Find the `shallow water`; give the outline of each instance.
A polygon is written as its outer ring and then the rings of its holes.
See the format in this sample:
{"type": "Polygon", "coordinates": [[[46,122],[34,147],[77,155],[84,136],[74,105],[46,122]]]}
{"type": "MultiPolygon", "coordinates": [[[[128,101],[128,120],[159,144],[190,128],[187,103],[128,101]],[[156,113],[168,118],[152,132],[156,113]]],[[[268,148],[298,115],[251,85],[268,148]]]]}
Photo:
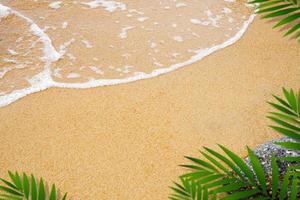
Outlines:
{"type": "Polygon", "coordinates": [[[195,62],[217,50],[232,44],[240,38],[247,28],[253,18],[253,8],[246,5],[245,1],[225,0],[165,0],[141,1],[123,0],[117,1],[103,0],[85,1],[81,0],[73,1],[69,0],[61,1],[37,0],[11,0],[1,1],[0,8],[0,106],[4,106],[28,94],[52,87],[85,88],[123,83],[156,76],[168,72],[195,62]]]}

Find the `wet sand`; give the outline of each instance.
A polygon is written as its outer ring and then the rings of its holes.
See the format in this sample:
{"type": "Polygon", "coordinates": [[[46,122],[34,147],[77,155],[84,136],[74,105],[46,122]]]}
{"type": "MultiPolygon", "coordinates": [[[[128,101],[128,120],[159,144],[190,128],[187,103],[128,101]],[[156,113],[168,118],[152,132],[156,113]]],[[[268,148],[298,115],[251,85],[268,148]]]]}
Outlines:
{"type": "Polygon", "coordinates": [[[182,171],[177,165],[184,163],[184,155],[197,155],[197,150],[202,146],[216,147],[216,143],[224,144],[241,155],[245,155],[245,145],[252,147],[279,136],[266,127],[269,122],[264,116],[270,108],[266,103],[271,97],[271,93],[281,94],[281,86],[298,89],[300,80],[300,46],[294,41],[281,38],[281,34],[271,29],[271,25],[256,18],[243,38],[236,44],[211,55],[199,62],[159,77],[121,85],[82,90],[52,88],[45,91],[30,95],[6,107],[0,109],[1,153],[0,175],[6,177],[6,170],[26,171],[45,178],[49,183],[55,182],[60,189],[69,193],[71,199],[166,199],[170,191],[168,187],[182,171]]]}

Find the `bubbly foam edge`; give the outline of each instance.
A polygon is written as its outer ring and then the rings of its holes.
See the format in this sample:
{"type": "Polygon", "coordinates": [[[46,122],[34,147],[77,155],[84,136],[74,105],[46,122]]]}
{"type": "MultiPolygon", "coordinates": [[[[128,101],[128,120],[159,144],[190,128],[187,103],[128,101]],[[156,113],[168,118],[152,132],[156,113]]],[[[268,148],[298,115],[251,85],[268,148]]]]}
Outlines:
{"type": "MultiPolygon", "coordinates": [[[[48,80],[38,83],[40,84],[35,84],[28,88],[13,91],[13,92],[7,95],[0,97],[0,107],[6,106],[14,102],[19,99],[24,97],[30,94],[38,92],[53,87],[81,89],[93,88],[101,86],[106,86],[122,84],[137,81],[139,80],[152,78],[157,76],[165,74],[196,62],[209,55],[219,50],[227,47],[233,44],[239,40],[244,34],[250,25],[254,20],[256,14],[251,14],[248,20],[244,21],[242,28],[232,37],[221,44],[208,48],[199,50],[198,54],[193,56],[188,60],[184,62],[175,64],[167,68],[153,70],[152,72],[147,74],[145,73],[141,73],[135,76],[130,77],[123,79],[111,79],[93,80],[88,82],[82,83],[60,83],[48,80]]],[[[15,11],[10,9],[13,13],[25,19],[29,22],[36,25],[32,20],[15,11]]],[[[39,74],[35,76],[43,75],[44,71],[39,74]]],[[[47,69],[51,66],[46,66],[47,69]]],[[[47,37],[49,36],[44,33],[47,37]]]]}

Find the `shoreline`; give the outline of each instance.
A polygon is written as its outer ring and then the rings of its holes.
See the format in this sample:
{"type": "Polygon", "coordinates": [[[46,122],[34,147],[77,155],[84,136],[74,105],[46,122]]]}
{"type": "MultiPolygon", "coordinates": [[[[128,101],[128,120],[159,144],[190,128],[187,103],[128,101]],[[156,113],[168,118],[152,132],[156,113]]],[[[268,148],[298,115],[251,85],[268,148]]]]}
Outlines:
{"type": "Polygon", "coordinates": [[[215,143],[221,143],[241,155],[246,155],[245,144],[253,147],[280,136],[267,127],[269,121],[264,117],[270,108],[265,102],[272,99],[271,93],[280,94],[282,86],[295,88],[299,87],[300,77],[300,47],[296,42],[282,37],[280,32],[272,30],[271,25],[256,18],[243,37],[237,43],[206,57],[200,61],[162,76],[121,85],[81,90],[54,88],[30,95],[0,109],[1,122],[0,129],[2,134],[0,152],[2,156],[1,175],[6,176],[6,170],[33,172],[37,177],[42,176],[49,182],[54,182],[63,191],[68,193],[72,199],[92,199],[96,197],[100,199],[152,199],[154,193],[157,199],[165,199],[170,192],[168,187],[181,171],[178,165],[185,162],[184,155],[198,155],[198,149],[203,146],[216,147],[215,143]]]}
{"type": "Polygon", "coordinates": [[[59,88],[80,89],[86,89],[114,85],[124,84],[154,77],[169,73],[183,67],[187,67],[192,64],[200,61],[204,58],[218,51],[233,45],[241,39],[255,18],[256,14],[251,14],[248,19],[246,18],[239,30],[234,35],[223,42],[215,44],[209,47],[200,49],[195,51],[196,54],[188,59],[164,68],[158,68],[148,73],[140,72],[138,74],[130,76],[126,78],[118,79],[93,79],[87,82],[77,83],[57,82],[52,78],[53,70],[51,73],[51,66],[64,57],[64,53],[62,54],[59,49],[54,47],[53,42],[45,31],[39,27],[32,19],[15,10],[0,3],[0,8],[8,13],[8,16],[11,13],[25,20],[30,24],[32,33],[40,38],[43,44],[43,50],[44,54],[42,60],[46,62],[43,71],[29,79],[30,84],[32,85],[23,89],[15,90],[6,95],[0,96],[0,107],[6,106],[14,102],[31,94],[55,87],[59,88]]]}

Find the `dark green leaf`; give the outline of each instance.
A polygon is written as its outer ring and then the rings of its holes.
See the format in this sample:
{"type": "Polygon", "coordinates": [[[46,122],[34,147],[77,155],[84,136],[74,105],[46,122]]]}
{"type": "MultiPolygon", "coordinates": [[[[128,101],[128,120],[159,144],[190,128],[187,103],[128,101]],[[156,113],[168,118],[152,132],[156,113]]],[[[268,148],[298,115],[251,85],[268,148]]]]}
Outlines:
{"type": "Polygon", "coordinates": [[[288,129],[283,128],[275,126],[269,126],[272,128],[276,131],[284,135],[297,140],[300,140],[300,134],[297,133],[288,129]]]}
{"type": "Polygon", "coordinates": [[[21,180],[20,177],[16,171],[16,174],[11,173],[13,172],[8,171],[8,173],[11,179],[20,192],[21,192],[23,191],[22,186],[21,180]]]}
{"type": "Polygon", "coordinates": [[[195,170],[200,170],[198,171],[204,170],[204,168],[197,166],[193,165],[189,165],[185,164],[187,165],[179,165],[179,166],[190,169],[195,170]]]}
{"type": "Polygon", "coordinates": [[[292,116],[291,116],[279,113],[274,112],[270,112],[270,114],[275,115],[275,116],[280,118],[284,120],[286,120],[295,124],[300,125],[300,120],[299,122],[296,118],[298,117],[292,116]]]}
{"type": "Polygon", "coordinates": [[[293,177],[292,182],[291,188],[291,192],[289,200],[296,200],[297,198],[298,189],[298,185],[299,181],[297,177],[293,177]]]}
{"type": "Polygon", "coordinates": [[[273,154],[272,156],[271,162],[272,172],[272,200],[275,200],[278,190],[279,174],[278,168],[275,156],[273,154]]]}
{"type": "Polygon", "coordinates": [[[297,114],[296,114],[284,107],[274,103],[270,102],[268,102],[269,104],[278,110],[284,113],[289,115],[296,116],[297,118],[297,114]]]}
{"type": "Polygon", "coordinates": [[[243,159],[242,159],[238,156],[228,149],[221,145],[219,145],[222,149],[231,159],[235,164],[236,162],[236,164],[246,176],[249,180],[249,181],[253,183],[255,182],[254,177],[251,171],[247,165],[245,163],[243,159]]]}
{"type": "Polygon", "coordinates": [[[46,200],[45,188],[44,183],[42,178],[41,177],[39,185],[38,200],[46,200]]]}
{"type": "Polygon", "coordinates": [[[284,4],[272,7],[270,7],[265,9],[261,9],[256,13],[263,13],[272,11],[276,11],[280,9],[288,7],[294,4],[289,3],[288,4],[284,4]]]}
{"type": "Polygon", "coordinates": [[[179,184],[175,182],[174,183],[176,187],[170,187],[172,190],[179,194],[184,196],[189,197],[189,195],[187,191],[186,192],[186,188],[183,187],[179,184]]]}
{"type": "Polygon", "coordinates": [[[289,109],[293,109],[292,108],[286,101],[279,97],[275,95],[272,95],[277,101],[281,103],[281,104],[289,109]]]}
{"type": "Polygon", "coordinates": [[[289,183],[290,174],[291,173],[287,172],[284,177],[283,180],[282,184],[281,185],[280,197],[278,198],[281,200],[285,200],[287,193],[287,191],[289,183]]]}
{"type": "MultiPolygon", "coordinates": [[[[300,119],[300,90],[299,88],[298,95],[298,116],[300,119]]],[[[300,27],[300,22],[297,27],[298,30],[300,27]],[[299,28],[298,29],[298,27],[299,27],[299,28]]]]}
{"type": "Polygon", "coordinates": [[[236,182],[236,179],[235,178],[231,178],[225,177],[227,178],[224,178],[220,180],[218,180],[216,181],[205,185],[205,188],[209,189],[212,188],[223,185],[228,185],[228,184],[236,182]]]}
{"type": "Polygon", "coordinates": [[[283,126],[289,129],[291,129],[295,131],[300,133],[300,128],[295,126],[291,124],[286,122],[274,117],[267,117],[278,124],[283,126]]]}
{"type": "Polygon", "coordinates": [[[300,151],[300,143],[292,142],[277,142],[275,143],[288,149],[299,151],[300,151]]]}
{"type": "Polygon", "coordinates": [[[0,194],[0,200],[22,200],[22,197],[12,195],[4,194],[0,194]]]}
{"type": "Polygon", "coordinates": [[[240,192],[236,192],[223,198],[223,200],[236,200],[248,198],[254,195],[255,195],[260,192],[258,189],[252,189],[248,190],[240,192]]]}
{"type": "MultiPolygon", "coordinates": [[[[296,14],[291,15],[283,19],[274,26],[273,28],[277,28],[277,27],[285,25],[285,24],[293,22],[295,20],[300,18],[300,13],[296,13],[296,14]]],[[[297,112],[297,108],[295,107],[293,107],[293,110],[297,112]]]]}
{"type": "Polygon", "coordinates": [[[50,194],[49,200],[56,200],[56,196],[57,196],[56,192],[56,188],[54,184],[53,183],[52,188],[50,194]]]}
{"type": "Polygon", "coordinates": [[[258,6],[259,10],[260,9],[274,5],[280,3],[282,3],[282,0],[273,0],[275,1],[270,1],[266,3],[260,4],[258,6]]]}
{"type": "Polygon", "coordinates": [[[247,147],[248,153],[250,160],[251,163],[254,171],[259,182],[264,194],[267,194],[267,187],[265,175],[264,170],[256,155],[254,153],[249,147],[247,147]]]}
{"type": "Polygon", "coordinates": [[[252,4],[261,3],[269,1],[270,0],[253,0],[248,2],[250,4],[252,4]]]}
{"type": "Polygon", "coordinates": [[[216,195],[218,193],[231,192],[235,191],[247,185],[244,183],[233,183],[223,186],[220,187],[213,190],[213,191],[216,195]]]}
{"type": "Polygon", "coordinates": [[[35,178],[32,174],[31,176],[31,200],[37,200],[37,186],[35,178]]]}
{"type": "Polygon", "coordinates": [[[293,12],[300,10],[300,7],[295,7],[297,8],[289,8],[273,12],[262,17],[263,18],[271,18],[278,17],[284,15],[286,15],[293,12]]]}
{"type": "Polygon", "coordinates": [[[205,157],[213,164],[218,168],[222,170],[224,172],[229,175],[230,174],[232,173],[228,171],[225,166],[224,166],[219,162],[211,156],[202,151],[199,152],[205,157]]]}
{"type": "Polygon", "coordinates": [[[30,190],[29,181],[27,176],[24,172],[23,174],[23,183],[24,195],[26,199],[29,199],[29,192],[30,190]]]}
{"type": "Polygon", "coordinates": [[[204,188],[206,185],[207,184],[213,181],[219,180],[219,179],[224,177],[224,175],[220,174],[213,174],[215,175],[211,175],[197,181],[198,184],[201,185],[205,184],[204,188]]]}
{"type": "Polygon", "coordinates": [[[184,157],[186,158],[201,166],[202,166],[212,171],[217,171],[217,170],[214,166],[207,162],[199,159],[187,156],[184,157]]]}
{"type": "Polygon", "coordinates": [[[241,172],[235,165],[235,164],[228,159],[224,156],[220,154],[213,150],[206,147],[204,147],[204,149],[214,156],[222,161],[228,165],[241,179],[244,179],[244,175],[241,172]]]}
{"type": "Polygon", "coordinates": [[[8,187],[2,186],[0,186],[0,190],[1,190],[11,195],[24,196],[19,192],[14,190],[8,187]]]}
{"type": "Polygon", "coordinates": [[[206,171],[195,171],[197,172],[193,172],[182,175],[180,178],[186,179],[186,178],[190,180],[199,180],[197,179],[203,178],[212,174],[212,172],[206,171]]]}
{"type": "Polygon", "coordinates": [[[300,162],[300,157],[281,157],[280,160],[282,160],[290,162],[300,162]]]}
{"type": "Polygon", "coordinates": [[[15,190],[19,190],[18,189],[15,185],[8,181],[4,179],[0,178],[1,181],[3,182],[9,187],[15,190]]]}
{"type": "MultiPolygon", "coordinates": [[[[283,92],[285,96],[288,101],[290,106],[292,107],[293,111],[297,112],[297,105],[295,96],[293,90],[291,89],[289,93],[285,88],[283,88],[283,92]]],[[[295,18],[292,16],[296,15],[295,14],[288,16],[288,17],[283,19],[282,21],[286,20],[288,18],[291,20],[295,20],[296,19],[300,17],[299,15],[297,15],[299,16],[295,18]]],[[[281,24],[281,23],[280,21],[279,23],[280,25],[277,26],[280,26],[281,24]]],[[[299,8],[300,10],[300,7],[299,8]]]]}

